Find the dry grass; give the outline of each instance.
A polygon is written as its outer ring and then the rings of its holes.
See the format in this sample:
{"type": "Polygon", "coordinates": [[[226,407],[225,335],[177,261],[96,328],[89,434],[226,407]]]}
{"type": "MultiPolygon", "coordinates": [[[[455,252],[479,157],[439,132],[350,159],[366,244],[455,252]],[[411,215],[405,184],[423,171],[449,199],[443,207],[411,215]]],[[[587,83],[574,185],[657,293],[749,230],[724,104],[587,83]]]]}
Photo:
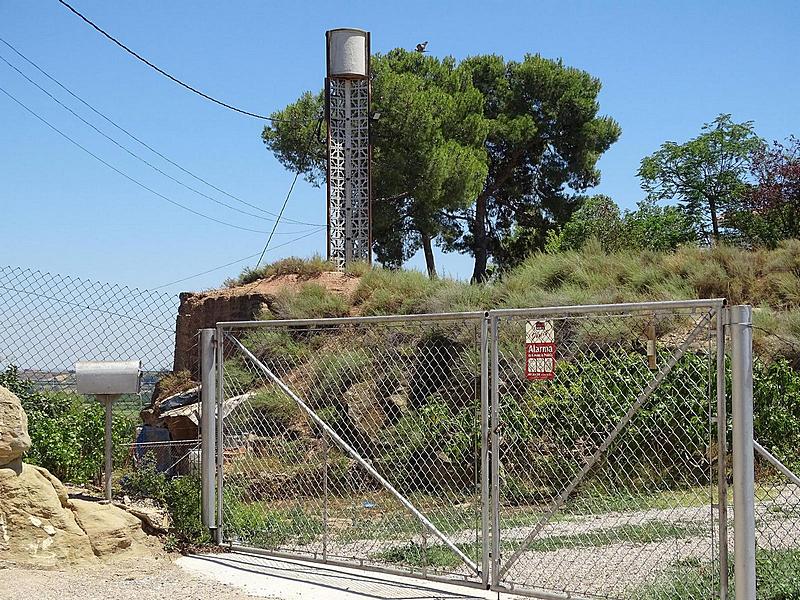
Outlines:
{"type": "Polygon", "coordinates": [[[244,269],[238,278],[224,281],[227,287],[234,287],[273,277],[285,275],[296,275],[303,279],[311,279],[318,276],[324,272],[335,271],[335,266],[318,255],[309,258],[287,257],[260,267],[256,269],[248,267],[244,269]]]}

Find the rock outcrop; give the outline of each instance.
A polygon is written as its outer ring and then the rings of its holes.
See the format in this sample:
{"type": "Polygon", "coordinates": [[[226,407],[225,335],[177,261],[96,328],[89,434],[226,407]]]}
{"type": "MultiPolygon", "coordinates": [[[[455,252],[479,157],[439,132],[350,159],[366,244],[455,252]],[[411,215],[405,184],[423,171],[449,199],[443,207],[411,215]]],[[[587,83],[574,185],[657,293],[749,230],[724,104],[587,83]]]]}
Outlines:
{"type": "Polygon", "coordinates": [[[40,567],[53,567],[79,563],[95,562],[100,558],[121,555],[128,557],[152,553],[139,520],[121,508],[93,501],[70,499],[64,485],[46,469],[22,462],[22,455],[30,446],[26,416],[19,399],[11,392],[0,385],[0,561],[40,567]]]}
{"type": "Polygon", "coordinates": [[[0,465],[4,465],[20,458],[31,447],[31,441],[28,434],[27,417],[17,396],[4,387],[0,386],[0,465]]]}
{"type": "Polygon", "coordinates": [[[0,558],[14,562],[47,567],[91,561],[95,559],[90,540],[85,531],[78,526],[74,514],[70,508],[66,490],[61,483],[46,470],[35,466],[23,464],[18,472],[10,467],[0,468],[0,558]]]}

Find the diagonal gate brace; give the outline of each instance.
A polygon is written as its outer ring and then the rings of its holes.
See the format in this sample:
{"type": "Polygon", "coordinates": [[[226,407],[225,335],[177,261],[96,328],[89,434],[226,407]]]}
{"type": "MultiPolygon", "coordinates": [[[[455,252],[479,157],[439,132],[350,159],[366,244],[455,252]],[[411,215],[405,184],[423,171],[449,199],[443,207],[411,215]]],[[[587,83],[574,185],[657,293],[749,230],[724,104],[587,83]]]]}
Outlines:
{"type": "Polygon", "coordinates": [[[502,579],[509,569],[529,547],[544,527],[563,505],[578,485],[594,466],[643,405],[651,396],[663,380],[683,356],[691,343],[702,331],[713,315],[713,311],[709,311],[694,327],[681,345],[659,371],[651,381],[640,393],[635,401],[580,471],[552,504],[550,508],[539,520],[534,528],[526,537],[499,572],[498,581],[502,579]]]}
{"type": "Polygon", "coordinates": [[[356,461],[420,522],[429,532],[437,537],[465,563],[475,574],[480,575],[481,571],[477,564],[473,561],[399,492],[367,461],[351,446],[344,440],[326,423],[296,394],[276,375],[254,355],[237,339],[232,335],[226,332],[225,336],[240,350],[271,380],[286,394],[295,401],[300,408],[345,452],[356,461]]]}

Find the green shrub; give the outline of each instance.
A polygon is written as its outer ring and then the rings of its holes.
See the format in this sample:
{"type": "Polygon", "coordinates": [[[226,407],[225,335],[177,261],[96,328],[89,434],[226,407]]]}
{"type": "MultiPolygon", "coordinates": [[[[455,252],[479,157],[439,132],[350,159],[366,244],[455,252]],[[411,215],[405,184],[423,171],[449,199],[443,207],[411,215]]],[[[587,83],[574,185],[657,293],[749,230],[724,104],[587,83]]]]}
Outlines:
{"type": "Polygon", "coordinates": [[[276,435],[287,429],[302,417],[303,413],[295,401],[283,392],[272,386],[258,392],[247,401],[243,411],[248,414],[250,422],[250,429],[256,433],[263,435],[276,435]]]}
{"type": "Polygon", "coordinates": [[[448,406],[442,399],[434,396],[428,399],[427,403],[415,411],[406,413],[393,426],[386,429],[380,436],[380,460],[393,475],[394,482],[403,492],[430,491],[443,488],[470,493],[473,483],[478,461],[477,449],[481,440],[474,407],[457,410],[448,406]],[[434,472],[420,470],[420,465],[433,465],[434,472]]]}
{"type": "Polygon", "coordinates": [[[612,252],[619,249],[623,246],[623,230],[619,207],[606,195],[597,195],[586,199],[581,207],[575,211],[570,219],[555,237],[551,236],[548,240],[548,250],[552,253],[570,250],[580,250],[591,237],[602,241],[604,250],[612,252]]]}
{"type": "Polygon", "coordinates": [[[622,219],[621,225],[623,242],[622,247],[634,250],[647,250],[659,252],[666,252],[673,251],[682,246],[698,244],[698,225],[695,218],[687,212],[678,207],[659,205],[652,201],[646,200],[638,203],[636,211],[626,211],[622,219]]]}
{"type": "Polygon", "coordinates": [[[361,314],[366,315],[395,314],[410,314],[422,312],[425,302],[442,283],[438,280],[432,280],[420,271],[402,270],[373,269],[365,274],[360,280],[353,297],[353,303],[361,308],[361,314]]]}
{"type": "MultiPolygon", "coordinates": [[[[619,354],[612,356],[576,362],[561,361],[557,368],[555,381],[546,385],[527,385],[521,381],[508,381],[504,401],[501,455],[501,475],[505,483],[508,501],[515,503],[544,502],[559,494],[626,412],[633,398],[653,377],[642,354],[619,354]]],[[[598,466],[586,483],[601,480],[607,490],[634,491],[644,489],[652,491],[698,485],[708,478],[707,442],[708,432],[708,405],[706,357],[688,353],[673,369],[629,424],[615,443],[624,448],[624,452],[609,452],[615,460],[598,466]],[[660,441],[657,446],[650,443],[656,435],[660,441]]]]}
{"type": "Polygon", "coordinates": [[[245,392],[252,388],[256,380],[256,376],[253,371],[255,367],[251,369],[245,362],[245,359],[239,356],[235,356],[224,361],[224,385],[227,390],[229,395],[237,395],[245,392]]]}
{"type": "Polygon", "coordinates": [[[647,200],[639,203],[636,210],[621,214],[618,206],[607,196],[599,195],[588,198],[559,232],[552,231],[548,233],[546,251],[551,254],[572,250],[581,250],[591,239],[598,240],[604,252],[615,252],[623,250],[669,252],[685,245],[696,245],[698,241],[698,225],[694,217],[679,207],[669,206],[660,206],[653,201],[647,200]]]}
{"type": "Polygon", "coordinates": [[[287,368],[293,368],[309,359],[312,353],[311,340],[302,338],[308,338],[305,332],[294,333],[284,329],[253,329],[244,334],[240,340],[255,356],[267,364],[287,368]]]}
{"type": "Polygon", "coordinates": [[[183,476],[173,478],[166,487],[165,496],[166,505],[173,523],[173,528],[183,541],[193,545],[204,544],[210,542],[209,530],[202,524],[201,513],[201,482],[199,477],[193,476],[183,476]]]}
{"type": "Polygon", "coordinates": [[[338,348],[317,355],[311,370],[310,379],[312,383],[309,392],[309,396],[315,406],[331,406],[341,402],[341,396],[353,385],[367,379],[370,375],[372,364],[371,358],[365,351],[354,349],[342,349],[338,348]]]}
{"type": "Polygon", "coordinates": [[[208,529],[202,524],[201,513],[201,482],[198,476],[182,476],[171,478],[156,470],[154,461],[146,457],[140,467],[124,476],[120,482],[125,493],[136,499],[151,499],[158,505],[167,509],[172,522],[172,535],[176,537],[182,545],[199,545],[209,543],[211,540],[208,529]]]}
{"type": "Polygon", "coordinates": [[[754,431],[759,442],[792,470],[796,472],[800,469],[800,372],[793,370],[786,359],[780,359],[767,365],[757,361],[754,366],[754,431]]]}
{"type": "MultiPolygon", "coordinates": [[[[21,379],[16,368],[12,366],[0,375],[0,384],[14,392],[19,398],[28,417],[28,430],[33,445],[25,457],[26,462],[44,467],[61,480],[74,483],[85,483],[98,478],[104,459],[105,409],[100,403],[71,393],[38,391],[31,382],[21,379]]],[[[131,418],[116,414],[113,421],[112,438],[116,461],[121,460],[126,455],[133,424],[131,418]]]]}
{"type": "Polygon", "coordinates": [[[313,283],[307,283],[297,291],[283,290],[278,296],[273,311],[276,317],[280,319],[295,319],[341,317],[349,315],[349,304],[341,295],[330,292],[323,286],[313,283]]]}
{"type": "Polygon", "coordinates": [[[165,475],[156,469],[156,459],[148,452],[142,459],[137,467],[124,475],[120,481],[123,492],[132,498],[139,499],[150,499],[162,505],[166,503],[167,489],[169,482],[165,475]]]}

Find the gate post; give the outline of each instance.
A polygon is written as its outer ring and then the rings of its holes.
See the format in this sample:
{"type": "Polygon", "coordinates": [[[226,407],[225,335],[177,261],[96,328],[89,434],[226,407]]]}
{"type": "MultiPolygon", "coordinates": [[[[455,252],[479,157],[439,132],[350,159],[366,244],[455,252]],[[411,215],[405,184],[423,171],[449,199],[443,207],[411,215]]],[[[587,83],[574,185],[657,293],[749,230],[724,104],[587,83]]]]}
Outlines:
{"type": "Polygon", "coordinates": [[[480,452],[481,458],[480,465],[481,497],[482,551],[481,572],[483,585],[488,588],[490,584],[490,570],[491,566],[490,557],[491,550],[490,543],[491,528],[490,517],[491,513],[490,498],[490,458],[489,454],[491,446],[489,427],[490,420],[489,413],[489,327],[490,315],[487,311],[481,321],[480,344],[481,365],[480,370],[480,407],[481,413],[480,423],[481,433],[480,452]]]}
{"type": "Polygon", "coordinates": [[[752,310],[752,306],[738,305],[729,308],[729,322],[731,343],[733,444],[734,516],[734,580],[736,600],[755,600],[756,595],[754,489],[753,398],[752,310]]]}
{"type": "Polygon", "coordinates": [[[217,519],[215,519],[216,461],[216,388],[215,373],[215,329],[200,329],[201,409],[201,507],[202,523],[213,532],[217,526],[217,519]]]}

